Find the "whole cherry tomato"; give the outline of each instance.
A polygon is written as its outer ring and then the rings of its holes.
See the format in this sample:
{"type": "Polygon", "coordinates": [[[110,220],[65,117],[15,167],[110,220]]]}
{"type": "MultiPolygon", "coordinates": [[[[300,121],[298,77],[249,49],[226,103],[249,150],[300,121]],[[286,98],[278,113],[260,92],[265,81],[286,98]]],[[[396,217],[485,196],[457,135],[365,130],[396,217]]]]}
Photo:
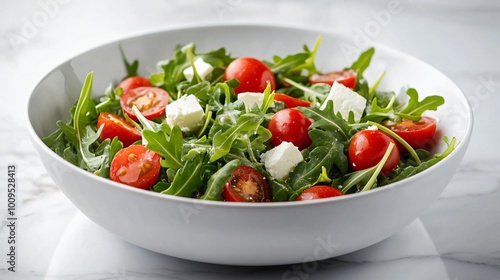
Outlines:
{"type": "Polygon", "coordinates": [[[269,82],[271,85],[271,91],[274,91],[276,87],[276,83],[274,74],[266,64],[256,58],[248,57],[240,57],[231,62],[225,70],[224,80],[228,80],[235,79],[239,81],[240,85],[234,89],[236,94],[244,92],[263,92],[266,88],[269,82]]]}
{"type": "Polygon", "coordinates": [[[331,197],[340,196],[344,194],[339,190],[330,186],[324,185],[317,185],[309,188],[303,191],[296,199],[296,201],[301,201],[317,199],[331,197]]]}
{"type": "MultiPolygon", "coordinates": [[[[355,171],[366,169],[377,165],[383,157],[388,147],[391,142],[395,144],[395,141],[390,137],[384,133],[378,130],[365,129],[357,132],[353,137],[348,148],[348,157],[351,168],[355,171]]],[[[395,145],[382,169],[382,173],[386,175],[390,174],[398,165],[400,160],[400,153],[398,148],[395,145]]]]}
{"type": "Polygon", "coordinates": [[[308,118],[299,110],[291,108],[286,108],[275,113],[268,124],[268,128],[272,135],[270,141],[272,146],[277,146],[283,142],[283,141],[290,142],[296,146],[301,150],[306,148],[311,145],[312,141],[308,133],[309,127],[313,122],[308,118]]]}

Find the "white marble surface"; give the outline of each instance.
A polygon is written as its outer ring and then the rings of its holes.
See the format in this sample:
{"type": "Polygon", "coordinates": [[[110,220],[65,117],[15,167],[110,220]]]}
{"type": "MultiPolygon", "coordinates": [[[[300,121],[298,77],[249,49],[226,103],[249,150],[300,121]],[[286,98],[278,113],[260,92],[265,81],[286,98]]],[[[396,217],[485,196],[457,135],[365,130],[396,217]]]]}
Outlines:
{"type": "Polygon", "coordinates": [[[330,1],[326,0],[294,1],[191,0],[183,1],[106,1],[38,0],[40,1],[0,1],[0,71],[2,108],[0,112],[0,176],[2,183],[0,194],[0,279],[334,279],[500,279],[500,141],[499,124],[494,120],[500,104],[500,2],[495,0],[459,1],[448,0],[438,1],[424,0],[330,1]],[[61,62],[94,46],[142,32],[198,23],[226,23],[235,22],[277,22],[328,28],[367,40],[380,42],[416,56],[443,71],[463,89],[473,106],[475,117],[474,135],[463,163],[445,191],[420,218],[387,240],[366,249],[334,259],[313,263],[274,267],[233,267],[195,263],[153,253],[117,239],[81,214],[57,188],[44,170],[29,141],[25,125],[25,108],[29,92],[46,73],[61,62]],[[16,164],[18,193],[16,272],[7,271],[8,244],[6,175],[9,164],[16,164]],[[390,3],[399,4],[398,13],[387,14],[390,3]]]}

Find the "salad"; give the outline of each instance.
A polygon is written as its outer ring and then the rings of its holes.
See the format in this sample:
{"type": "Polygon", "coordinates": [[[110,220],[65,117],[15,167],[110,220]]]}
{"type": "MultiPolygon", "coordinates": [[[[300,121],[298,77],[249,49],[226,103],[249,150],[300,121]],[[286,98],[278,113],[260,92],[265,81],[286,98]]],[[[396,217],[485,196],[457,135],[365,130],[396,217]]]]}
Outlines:
{"type": "Polygon", "coordinates": [[[363,75],[375,53],[373,48],[366,50],[348,67],[321,72],[317,69],[314,60],[321,41],[321,35],[311,49],[305,44],[302,51],[282,57],[275,55],[270,62],[251,57],[233,57],[225,48],[199,53],[193,43],[178,47],[171,58],[158,63],[160,71],[147,77],[137,75],[138,61],[129,62],[120,48],[127,74],[117,85],[111,84],[99,99],[91,98],[93,73],[87,75],[79,98],[70,111],[70,121],[57,121],[58,129],[42,140],[47,146],[69,162],[96,175],[133,187],[165,194],[199,199],[247,202],[265,202],[305,200],[344,195],[370,190],[407,178],[434,165],[452,152],[457,140],[443,137],[448,147],[440,154],[431,154],[437,127],[437,120],[424,114],[429,110],[437,110],[445,101],[441,96],[433,95],[420,99],[416,88],[406,89],[406,102],[400,102],[395,92],[381,91],[377,88],[385,72],[370,86],[363,75]]]}

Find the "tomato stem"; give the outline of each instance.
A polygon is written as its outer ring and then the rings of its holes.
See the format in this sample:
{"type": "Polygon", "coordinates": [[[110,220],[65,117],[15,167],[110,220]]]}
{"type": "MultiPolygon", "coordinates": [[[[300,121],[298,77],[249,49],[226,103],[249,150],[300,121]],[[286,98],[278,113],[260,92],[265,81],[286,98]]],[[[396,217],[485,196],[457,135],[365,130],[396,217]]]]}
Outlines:
{"type": "Polygon", "coordinates": [[[395,145],[393,142],[390,142],[387,149],[379,163],[378,163],[374,172],[367,183],[366,184],[361,191],[366,191],[372,189],[372,188],[375,183],[376,179],[390,155],[395,145]]]}
{"type": "Polygon", "coordinates": [[[393,138],[405,147],[409,153],[415,161],[417,166],[421,164],[421,161],[416,152],[405,140],[388,128],[378,123],[370,121],[367,121],[367,124],[375,126],[380,130],[387,134],[393,138]]]}

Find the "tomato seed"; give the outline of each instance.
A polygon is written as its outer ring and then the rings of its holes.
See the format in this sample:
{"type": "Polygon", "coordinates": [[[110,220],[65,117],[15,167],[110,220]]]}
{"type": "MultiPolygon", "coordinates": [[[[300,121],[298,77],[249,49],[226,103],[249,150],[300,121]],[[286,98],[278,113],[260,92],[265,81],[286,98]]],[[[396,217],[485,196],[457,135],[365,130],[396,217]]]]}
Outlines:
{"type": "Polygon", "coordinates": [[[127,168],[125,167],[121,167],[118,171],[118,173],[117,171],[118,176],[122,176],[126,174],[127,174],[127,168]]]}
{"type": "Polygon", "coordinates": [[[137,155],[133,153],[130,153],[128,156],[128,160],[131,162],[135,161],[137,159],[137,155]]]}

